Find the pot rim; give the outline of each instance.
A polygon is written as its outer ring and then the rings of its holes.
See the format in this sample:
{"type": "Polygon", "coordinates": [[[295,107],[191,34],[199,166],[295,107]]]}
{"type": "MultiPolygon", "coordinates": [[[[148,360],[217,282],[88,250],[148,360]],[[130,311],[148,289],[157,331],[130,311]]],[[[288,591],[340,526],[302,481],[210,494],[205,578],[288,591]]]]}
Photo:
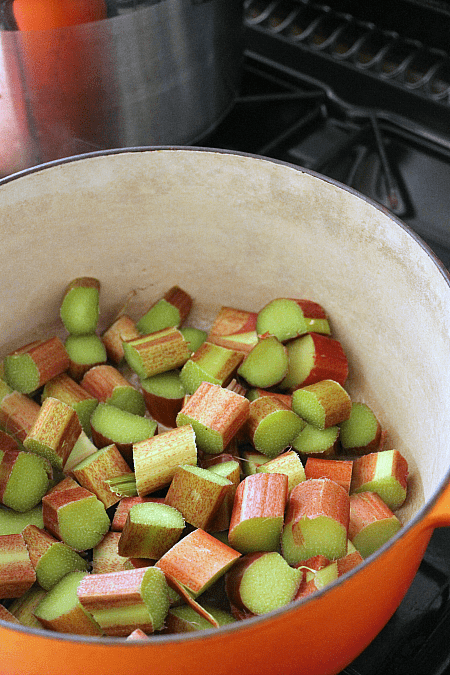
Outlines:
{"type": "MultiPolygon", "coordinates": [[[[149,641],[128,641],[124,638],[98,637],[59,633],[48,630],[17,625],[0,619],[0,627],[51,640],[60,640],[93,645],[118,645],[133,648],[149,649],[154,644],[161,646],[168,643],[187,642],[212,638],[239,630],[250,629],[260,623],[265,623],[289,613],[297,611],[299,607],[318,599],[328,592],[344,583],[363,568],[368,567],[421,522],[424,528],[434,529],[432,521],[427,526],[427,518],[441,495],[450,483],[450,466],[431,496],[410,520],[388,541],[367,558],[359,565],[310,596],[290,603],[266,614],[239,621],[220,627],[186,633],[159,635],[152,635],[149,641]]],[[[355,189],[315,171],[284,161],[251,153],[226,149],[197,146],[162,145],[160,146],[136,146],[95,151],[53,160],[21,170],[0,179],[0,187],[14,180],[57,166],[102,156],[163,151],[211,153],[239,156],[280,165],[312,176],[358,197],[388,217],[394,224],[406,231],[427,254],[450,287],[450,273],[428,244],[410,227],[386,208],[355,189]]]]}

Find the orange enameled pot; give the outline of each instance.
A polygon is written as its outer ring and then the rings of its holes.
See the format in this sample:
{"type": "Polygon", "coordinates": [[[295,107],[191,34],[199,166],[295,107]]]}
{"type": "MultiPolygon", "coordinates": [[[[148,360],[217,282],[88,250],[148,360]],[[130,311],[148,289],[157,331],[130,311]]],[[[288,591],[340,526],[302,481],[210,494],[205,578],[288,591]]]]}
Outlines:
{"type": "Polygon", "coordinates": [[[125,302],[136,317],[169,287],[178,283],[196,299],[190,324],[206,328],[221,304],[254,310],[278,296],[310,298],[326,306],[334,334],[343,344],[351,365],[347,388],[352,397],[372,405],[388,433],[387,447],[395,447],[406,456],[410,467],[409,498],[398,514],[404,526],[392,540],[358,568],[313,597],[267,615],[223,628],[179,636],[154,636],[147,642],[73,637],[0,624],[2,675],[141,675],[254,674],[331,675],[339,672],[369,644],[396,610],[413,579],[434,528],[450,524],[450,389],[447,368],[450,356],[450,294],[448,274],[424,244],[399,221],[359,195],[320,176],[264,158],[210,150],[160,147],[106,152],[58,162],[17,174],[0,182],[0,217],[2,236],[0,356],[34,338],[61,330],[58,315],[62,289],[69,280],[80,275],[96,276],[102,283],[102,327],[107,326],[125,302]]]}

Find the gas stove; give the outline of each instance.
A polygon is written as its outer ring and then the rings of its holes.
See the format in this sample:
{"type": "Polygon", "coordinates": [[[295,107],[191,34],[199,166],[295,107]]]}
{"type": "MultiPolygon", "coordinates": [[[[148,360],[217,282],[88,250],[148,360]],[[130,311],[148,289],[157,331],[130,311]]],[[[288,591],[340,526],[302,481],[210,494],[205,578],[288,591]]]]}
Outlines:
{"type": "MultiPolygon", "coordinates": [[[[241,91],[232,110],[207,138],[202,138],[198,145],[262,155],[312,170],[356,189],[399,217],[427,243],[444,265],[450,268],[450,60],[447,50],[450,31],[450,3],[402,0],[388,4],[332,0],[327,5],[303,0],[246,0],[244,9],[245,55],[241,91]]],[[[361,656],[343,671],[344,675],[450,675],[450,594],[450,531],[438,528],[433,535],[422,564],[404,600],[386,627],[361,656]]]]}

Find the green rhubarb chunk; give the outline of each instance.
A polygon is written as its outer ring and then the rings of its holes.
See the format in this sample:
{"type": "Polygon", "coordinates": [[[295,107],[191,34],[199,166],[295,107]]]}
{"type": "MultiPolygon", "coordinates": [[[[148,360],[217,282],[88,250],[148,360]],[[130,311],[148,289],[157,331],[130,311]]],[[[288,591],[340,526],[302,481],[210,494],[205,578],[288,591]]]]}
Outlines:
{"type": "Polygon", "coordinates": [[[291,568],[278,552],[272,552],[264,555],[253,562],[249,570],[244,574],[240,585],[239,592],[243,605],[254,614],[261,615],[286,605],[293,600],[299,586],[302,574],[302,570],[291,568]]]}
{"type": "Polygon", "coordinates": [[[306,389],[297,389],[292,396],[292,407],[299,416],[309,424],[314,426],[320,429],[324,429],[326,416],[324,408],[318,398],[316,393],[305,388],[306,389]]]}
{"type": "Polygon", "coordinates": [[[169,609],[170,603],[167,583],[164,572],[156,567],[149,567],[143,578],[141,585],[141,596],[152,619],[153,629],[157,631],[163,628],[165,618],[169,609]]]}
{"type": "Polygon", "coordinates": [[[54,542],[41,557],[36,566],[36,577],[39,584],[44,590],[49,590],[55,586],[63,577],[72,572],[77,571],[88,571],[88,561],[80,556],[78,553],[62,542],[54,542]]]}
{"type": "Polygon", "coordinates": [[[280,538],[283,525],[283,516],[274,517],[255,517],[240,522],[229,534],[230,547],[244,554],[259,551],[278,551],[280,546],[280,538]]]}
{"type": "Polygon", "coordinates": [[[175,508],[167,504],[152,502],[133,505],[129,512],[130,524],[142,526],[138,542],[131,542],[132,551],[126,553],[130,556],[153,559],[157,560],[179,540],[185,526],[185,522],[181,513],[175,508]]]}
{"type": "Polygon", "coordinates": [[[155,434],[157,427],[157,422],[149,418],[134,414],[115,406],[104,403],[100,403],[95,410],[91,418],[91,425],[93,429],[115,443],[123,444],[128,443],[135,443],[151,437],[155,434]]]}
{"type": "Polygon", "coordinates": [[[142,392],[141,392],[132,386],[115,386],[113,393],[106,401],[106,403],[127,411],[136,415],[143,416],[145,415],[146,409],[144,398],[142,392]]]}
{"type": "Polygon", "coordinates": [[[323,318],[315,318],[305,317],[308,333],[319,333],[323,335],[331,335],[331,330],[330,325],[327,319],[323,318]]]}
{"type": "Polygon", "coordinates": [[[298,435],[303,426],[303,421],[292,410],[277,410],[266,416],[259,424],[254,434],[253,441],[256,450],[272,458],[279,455],[284,450],[285,450],[298,435]]]}
{"type": "Polygon", "coordinates": [[[79,420],[84,432],[90,437],[91,432],[90,421],[92,414],[98,404],[98,399],[86,399],[72,404],[73,409],[75,410],[78,416],[79,420]]]}
{"type": "Polygon", "coordinates": [[[79,335],[84,335],[94,333],[96,329],[99,317],[99,292],[98,288],[87,286],[77,286],[72,288],[65,294],[60,309],[60,317],[66,329],[70,334],[79,335]]]}
{"type": "Polygon", "coordinates": [[[199,449],[208,454],[216,454],[220,453],[224,450],[223,443],[223,436],[217,431],[207,426],[195,419],[179,411],[176,420],[178,428],[185,425],[190,425],[194,428],[196,444],[199,449]]]}
{"type": "Polygon", "coordinates": [[[376,436],[378,427],[378,421],[372,410],[366,404],[359,402],[353,402],[349,419],[343,421],[340,425],[340,442],[343,449],[349,449],[353,448],[364,447],[374,440],[376,436]]]}
{"type": "MultiPolygon", "coordinates": [[[[202,616],[192,607],[188,605],[183,605],[178,607],[173,607],[169,610],[168,617],[168,624],[174,626],[177,633],[211,629],[212,625],[206,618],[202,616]]],[[[207,603],[202,603],[202,607],[216,620],[220,627],[232,623],[236,621],[230,613],[207,603]]]]}
{"type": "Polygon", "coordinates": [[[267,388],[273,386],[282,380],[286,373],[288,366],[288,355],[285,347],[275,336],[270,336],[259,341],[249,353],[241,364],[238,370],[238,374],[242,377],[253,387],[267,388]]]}
{"type": "Polygon", "coordinates": [[[96,625],[89,613],[85,611],[78,599],[77,592],[78,585],[87,573],[83,571],[74,571],[65,576],[48,592],[35,609],[35,614],[38,619],[42,619],[46,621],[54,621],[60,617],[68,614],[75,609],[81,609],[94,626],[96,625]]]}
{"type": "Polygon", "coordinates": [[[185,339],[188,343],[190,351],[193,353],[206,341],[208,334],[206,331],[193,327],[184,327],[180,329],[180,331],[185,339]]]}
{"type": "Polygon", "coordinates": [[[342,557],[347,553],[347,531],[344,526],[328,516],[321,515],[314,518],[305,516],[295,523],[290,523],[284,527],[281,539],[281,548],[283,556],[290,565],[294,565],[301,561],[317,555],[322,555],[331,560],[342,557]]]}
{"type": "Polygon", "coordinates": [[[100,337],[94,334],[88,335],[69,335],[65,342],[65,347],[71,361],[80,365],[93,365],[106,362],[107,358],[106,349],[100,337]]]}
{"type": "Polygon", "coordinates": [[[333,448],[339,436],[339,427],[333,426],[326,429],[320,429],[307,423],[292,443],[292,447],[300,453],[305,454],[317,454],[330,452],[333,448]]]}
{"type": "Polygon", "coordinates": [[[188,344],[190,352],[196,352],[198,348],[202,346],[208,336],[207,330],[202,330],[199,328],[195,328],[192,326],[185,326],[184,328],[180,328],[180,332],[188,344]]]}
{"type": "Polygon", "coordinates": [[[48,489],[50,479],[48,462],[42,457],[29,452],[20,452],[15,462],[2,497],[2,501],[4,505],[18,512],[24,513],[37,506],[48,489]]]}
{"type": "Polygon", "coordinates": [[[18,512],[8,508],[0,507],[0,535],[13,534],[19,534],[27,526],[31,524],[43,529],[44,525],[42,511],[42,505],[39,504],[28,511],[22,512],[18,512]]]}
{"type": "Polygon", "coordinates": [[[202,354],[201,363],[192,358],[188,359],[181,369],[180,378],[185,389],[188,394],[193,394],[203,381],[219,385],[224,385],[224,380],[220,374],[223,372],[223,368],[234,351],[208,342],[208,350],[202,354]]]}
{"type": "Polygon", "coordinates": [[[138,330],[141,334],[148,334],[170,327],[179,327],[181,319],[179,309],[164,299],[161,299],[151,307],[141,318],[137,323],[136,326],[138,330]]]}
{"type": "Polygon", "coordinates": [[[286,375],[280,384],[280,388],[285,389],[293,389],[303,383],[311,371],[314,366],[315,360],[315,346],[313,340],[310,335],[304,335],[294,340],[288,342],[286,346],[288,358],[288,369],[286,375]]]}
{"type": "Polygon", "coordinates": [[[180,372],[177,370],[173,370],[158,374],[148,378],[141,380],[141,385],[143,390],[153,395],[169,399],[182,399],[186,393],[180,377],[180,372]]]}
{"type": "Polygon", "coordinates": [[[400,530],[401,524],[399,520],[395,517],[381,520],[374,522],[368,525],[362,530],[352,539],[352,543],[359,552],[363,558],[367,558],[385,543],[400,530]]]}
{"type": "Polygon", "coordinates": [[[85,551],[91,549],[99,543],[110,527],[110,521],[104,506],[102,502],[93,495],[81,499],[70,502],[58,509],[58,521],[60,536],[63,542],[77,551],[85,551]]]}
{"type": "Polygon", "coordinates": [[[13,600],[8,608],[11,614],[17,618],[22,625],[32,628],[42,629],[42,624],[34,615],[34,611],[37,606],[46,595],[46,591],[36,584],[34,584],[25,594],[13,600]]]}
{"type": "Polygon", "coordinates": [[[15,354],[7,355],[4,360],[4,377],[6,382],[12,389],[25,394],[33,393],[39,387],[40,375],[38,368],[35,363],[30,354],[25,353],[23,354],[15,354]]]}
{"type": "Polygon", "coordinates": [[[258,314],[256,326],[257,333],[260,335],[267,333],[273,335],[283,342],[296,337],[307,332],[307,324],[301,307],[293,300],[285,298],[278,298],[267,304],[258,314]]]}

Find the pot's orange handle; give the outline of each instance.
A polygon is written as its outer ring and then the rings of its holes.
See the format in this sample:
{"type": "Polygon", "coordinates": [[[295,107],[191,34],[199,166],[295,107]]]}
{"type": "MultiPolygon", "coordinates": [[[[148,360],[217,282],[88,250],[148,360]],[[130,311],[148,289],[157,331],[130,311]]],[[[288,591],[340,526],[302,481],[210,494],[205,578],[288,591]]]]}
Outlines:
{"type": "Polygon", "coordinates": [[[18,29],[23,31],[36,30],[47,30],[100,20],[107,18],[107,10],[105,0],[13,0],[13,13],[18,29]]]}
{"type": "Polygon", "coordinates": [[[424,520],[425,525],[433,528],[445,526],[450,526],[450,483],[448,483],[429,512],[427,514],[424,520]]]}

